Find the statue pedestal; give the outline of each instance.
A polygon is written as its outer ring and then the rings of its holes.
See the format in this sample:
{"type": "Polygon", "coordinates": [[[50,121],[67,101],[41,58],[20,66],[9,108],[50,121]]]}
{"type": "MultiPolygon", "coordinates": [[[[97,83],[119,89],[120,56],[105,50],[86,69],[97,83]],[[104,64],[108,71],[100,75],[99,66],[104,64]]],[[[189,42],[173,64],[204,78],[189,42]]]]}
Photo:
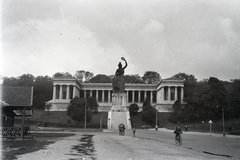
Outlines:
{"type": "Polygon", "coordinates": [[[112,96],[112,106],[111,111],[114,112],[126,112],[127,110],[126,106],[127,102],[127,97],[126,93],[113,93],[112,96]]]}
{"type": "Polygon", "coordinates": [[[127,108],[126,109],[127,101],[127,94],[125,93],[113,93],[112,96],[112,107],[110,111],[108,113],[108,129],[118,129],[118,125],[122,123],[123,124],[124,124],[126,129],[131,129],[131,121],[129,112],[127,108]]]}

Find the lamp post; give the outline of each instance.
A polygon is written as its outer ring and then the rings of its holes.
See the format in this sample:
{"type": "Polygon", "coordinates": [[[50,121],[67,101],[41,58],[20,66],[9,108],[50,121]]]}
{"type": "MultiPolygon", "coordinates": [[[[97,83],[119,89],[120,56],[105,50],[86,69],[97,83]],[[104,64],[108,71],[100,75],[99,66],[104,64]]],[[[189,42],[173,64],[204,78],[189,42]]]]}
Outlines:
{"type": "Polygon", "coordinates": [[[218,105],[217,108],[220,106],[222,107],[222,121],[223,125],[222,123],[223,127],[223,129],[222,127],[223,131],[223,137],[225,137],[225,130],[224,117],[224,107],[222,105],[218,105]]]}
{"type": "Polygon", "coordinates": [[[86,130],[86,126],[87,114],[86,116],[87,110],[86,112],[87,106],[87,96],[85,99],[85,116],[84,123],[84,127],[86,130]]]}
{"type": "Polygon", "coordinates": [[[156,108],[156,116],[155,120],[156,118],[156,123],[155,130],[157,131],[158,130],[157,117],[158,119],[157,115],[158,111],[157,108],[157,104],[155,110],[156,108]]]}

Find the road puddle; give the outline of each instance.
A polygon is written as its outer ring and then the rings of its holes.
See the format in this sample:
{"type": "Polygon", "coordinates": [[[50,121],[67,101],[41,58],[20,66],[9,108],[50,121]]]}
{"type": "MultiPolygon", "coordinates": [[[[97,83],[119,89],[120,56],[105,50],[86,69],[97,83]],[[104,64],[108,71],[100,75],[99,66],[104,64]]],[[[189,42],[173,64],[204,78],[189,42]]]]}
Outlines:
{"type": "Polygon", "coordinates": [[[90,135],[86,134],[85,135],[84,134],[80,140],[78,141],[81,143],[72,147],[70,153],[67,155],[79,156],[79,158],[75,159],[77,158],[68,159],[71,160],[94,160],[98,159],[96,157],[96,153],[95,153],[96,151],[93,144],[93,140],[92,139],[94,135],[90,135]]]}

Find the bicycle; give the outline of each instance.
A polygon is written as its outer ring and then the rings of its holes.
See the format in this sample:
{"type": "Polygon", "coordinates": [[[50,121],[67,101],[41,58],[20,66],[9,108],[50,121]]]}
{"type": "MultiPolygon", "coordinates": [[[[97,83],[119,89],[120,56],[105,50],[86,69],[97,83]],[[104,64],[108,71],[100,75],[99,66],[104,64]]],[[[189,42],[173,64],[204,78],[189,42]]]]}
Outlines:
{"type": "Polygon", "coordinates": [[[181,145],[182,143],[181,132],[175,132],[177,131],[173,132],[176,134],[175,137],[175,143],[181,145]]]}

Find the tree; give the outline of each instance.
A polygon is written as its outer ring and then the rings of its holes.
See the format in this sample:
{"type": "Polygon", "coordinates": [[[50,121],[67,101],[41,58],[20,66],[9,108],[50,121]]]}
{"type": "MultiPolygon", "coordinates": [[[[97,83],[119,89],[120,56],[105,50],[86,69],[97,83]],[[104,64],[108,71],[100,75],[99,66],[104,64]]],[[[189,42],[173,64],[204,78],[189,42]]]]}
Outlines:
{"type": "Polygon", "coordinates": [[[80,81],[81,82],[83,82],[83,80],[85,76],[85,71],[83,70],[78,70],[77,72],[76,70],[74,77],[80,81]]]}
{"type": "Polygon", "coordinates": [[[19,85],[19,79],[18,79],[14,77],[3,77],[3,81],[2,85],[7,86],[15,86],[19,85]]]}
{"type": "Polygon", "coordinates": [[[212,101],[213,99],[216,103],[216,105],[220,105],[227,106],[228,102],[227,97],[227,91],[223,83],[224,82],[222,82],[218,79],[214,77],[210,77],[209,82],[208,80],[208,84],[210,87],[211,91],[213,95],[212,96],[212,101]]]}
{"type": "Polygon", "coordinates": [[[93,79],[94,74],[92,72],[86,71],[85,74],[85,81],[89,81],[92,77],[93,79]]]}
{"type": "Polygon", "coordinates": [[[143,103],[143,110],[148,109],[146,108],[152,107],[150,101],[149,97],[146,97],[143,103]]]}
{"type": "Polygon", "coordinates": [[[95,97],[89,97],[87,103],[87,109],[93,111],[98,111],[98,109],[99,103],[98,105],[97,101],[95,97]]]}
{"type": "Polygon", "coordinates": [[[58,72],[56,73],[51,77],[56,78],[64,76],[69,77],[73,77],[70,73],[66,72],[58,72]]]}
{"type": "Polygon", "coordinates": [[[34,80],[34,76],[30,74],[23,74],[23,75],[18,77],[19,81],[19,85],[24,86],[33,86],[34,80]]]}
{"type": "Polygon", "coordinates": [[[159,82],[161,79],[160,74],[154,71],[146,71],[142,78],[145,83],[148,84],[153,84],[159,82]]]}
{"type": "Polygon", "coordinates": [[[139,106],[136,104],[134,103],[129,106],[129,111],[131,115],[132,115],[136,114],[139,109],[139,106]]]}
{"type": "MultiPolygon", "coordinates": [[[[85,120],[85,99],[83,98],[74,97],[70,102],[69,106],[67,110],[67,115],[69,116],[75,121],[79,124],[79,122],[84,122],[85,120]]],[[[88,110],[86,113],[87,113],[87,122],[90,122],[92,118],[92,112],[88,110]]]]}
{"type": "Polygon", "coordinates": [[[142,119],[145,123],[150,124],[152,125],[150,126],[154,126],[156,119],[156,109],[152,107],[147,107],[142,113],[142,119]]]}
{"type": "Polygon", "coordinates": [[[125,83],[141,83],[139,84],[143,83],[144,83],[144,82],[141,77],[137,74],[133,75],[126,75],[124,76],[125,80],[125,83]]]}
{"type": "Polygon", "coordinates": [[[110,83],[113,81],[110,79],[111,78],[106,75],[102,74],[99,74],[95,76],[88,81],[88,83],[110,83]]]}
{"type": "Polygon", "coordinates": [[[82,70],[78,70],[80,71],[76,71],[75,76],[74,74],[75,78],[76,78],[81,82],[88,81],[95,75],[91,72],[82,70]]]}
{"type": "Polygon", "coordinates": [[[184,100],[187,104],[181,104],[183,103],[177,101],[173,106],[174,111],[172,115],[171,120],[176,122],[179,121],[185,122],[194,121],[200,121],[212,119],[212,120],[216,120],[221,118],[221,108],[219,109],[215,106],[219,105],[223,105],[226,110],[226,113],[228,113],[228,108],[227,106],[228,102],[227,97],[227,92],[225,87],[221,81],[216,78],[212,77],[207,81],[202,81],[197,83],[193,82],[194,86],[186,86],[191,88],[191,89],[187,95],[184,100]]]}
{"type": "Polygon", "coordinates": [[[40,109],[44,109],[45,103],[46,102],[52,99],[53,86],[53,82],[51,78],[52,77],[46,76],[40,76],[36,77],[34,82],[33,99],[33,107],[36,108],[40,109]]]}
{"type": "Polygon", "coordinates": [[[184,97],[187,97],[192,96],[194,88],[195,88],[197,84],[197,80],[194,75],[183,73],[179,73],[177,74],[173,75],[175,76],[171,76],[179,79],[184,80],[184,97]]]}
{"type": "Polygon", "coordinates": [[[151,126],[154,126],[156,115],[156,109],[151,106],[150,99],[147,97],[146,97],[143,103],[142,119],[145,123],[151,124],[151,126]]]}
{"type": "Polygon", "coordinates": [[[238,118],[239,120],[240,116],[240,97],[239,99],[240,95],[240,79],[233,79],[229,85],[227,89],[229,97],[230,112],[230,116],[234,118],[238,118]]]}

